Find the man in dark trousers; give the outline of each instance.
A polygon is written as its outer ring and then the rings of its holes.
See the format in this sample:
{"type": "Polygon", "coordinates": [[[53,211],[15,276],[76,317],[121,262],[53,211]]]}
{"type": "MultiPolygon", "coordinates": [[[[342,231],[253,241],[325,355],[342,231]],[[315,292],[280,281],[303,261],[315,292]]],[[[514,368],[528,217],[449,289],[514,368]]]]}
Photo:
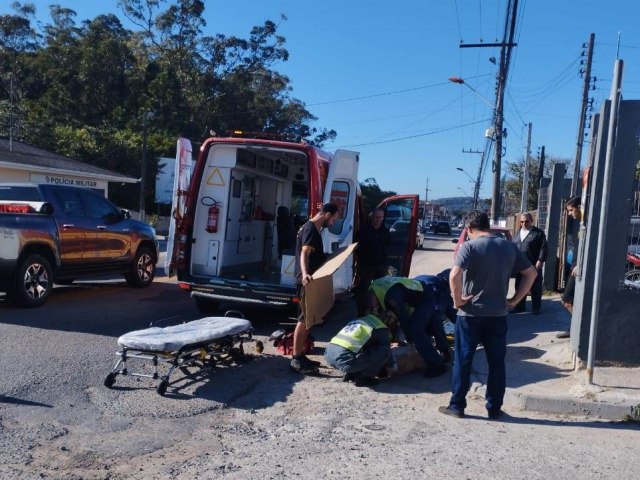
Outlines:
{"type": "MultiPolygon", "coordinates": [[[[322,209],[301,227],[297,234],[296,241],[295,272],[301,306],[304,295],[304,287],[313,280],[312,275],[326,260],[321,233],[322,228],[331,226],[338,217],[338,207],[332,203],[323,204],[322,209]]],[[[303,353],[304,346],[308,335],[304,316],[300,308],[297,325],[294,331],[293,356],[290,364],[292,369],[304,375],[317,375],[319,363],[308,359],[303,353]]]]}
{"type": "Polygon", "coordinates": [[[358,232],[354,240],[358,245],[355,251],[356,263],[356,284],[354,290],[359,315],[363,315],[367,309],[367,301],[368,289],[371,281],[384,276],[387,274],[387,253],[391,240],[391,235],[388,229],[383,225],[385,212],[383,208],[375,208],[371,215],[369,223],[358,232]]]}
{"type": "Polygon", "coordinates": [[[428,285],[418,280],[401,277],[392,277],[386,276],[372,281],[369,288],[375,296],[379,309],[392,312],[398,319],[400,327],[405,335],[407,342],[412,343],[425,362],[427,367],[424,375],[429,378],[436,377],[445,373],[447,369],[443,358],[434,347],[430,331],[430,323],[435,320],[433,313],[437,303],[435,299],[436,294],[434,285],[428,285]]]}
{"type": "Polygon", "coordinates": [[[455,324],[457,311],[453,306],[449,282],[450,269],[447,269],[435,275],[420,275],[413,278],[422,282],[426,289],[431,289],[433,293],[433,307],[430,318],[427,319],[427,333],[434,338],[436,348],[442,356],[445,362],[451,361],[451,352],[450,347],[443,324],[445,317],[455,324]]]}
{"type": "Polygon", "coordinates": [[[506,352],[507,314],[529,291],[537,273],[523,253],[519,251],[513,243],[491,233],[488,215],[475,210],[464,216],[470,239],[462,244],[456,255],[450,277],[450,285],[455,308],[459,308],[455,324],[454,363],[452,374],[452,395],[448,406],[439,407],[440,413],[462,419],[466,405],[466,395],[469,391],[472,362],[478,345],[483,345],[488,365],[488,377],[485,399],[489,419],[499,419],[502,415],[502,408],[506,384],[505,360],[506,352]],[[512,270],[521,273],[523,278],[513,297],[506,299],[512,270]]]}
{"type": "MultiPolygon", "coordinates": [[[[582,220],[581,199],[578,195],[568,200],[565,206],[567,211],[567,215],[573,219],[572,226],[572,232],[567,232],[567,252],[566,257],[567,263],[568,275],[561,301],[563,305],[572,316],[575,290],[575,278],[579,273],[577,266],[577,260],[579,243],[580,239],[579,234],[579,224],[582,220]]],[[[559,339],[570,338],[570,329],[555,335],[559,339]]]]}
{"type": "MultiPolygon", "coordinates": [[[[532,314],[536,315],[540,313],[542,297],[542,268],[547,256],[547,243],[545,233],[540,229],[533,225],[533,216],[529,213],[522,213],[520,216],[520,229],[513,240],[514,243],[518,248],[527,258],[536,269],[538,274],[531,288],[531,292],[532,314]]],[[[526,295],[514,309],[513,312],[522,312],[526,311],[526,295]]],[[[515,280],[515,287],[517,290],[523,278],[520,273],[516,273],[515,280]]]]}

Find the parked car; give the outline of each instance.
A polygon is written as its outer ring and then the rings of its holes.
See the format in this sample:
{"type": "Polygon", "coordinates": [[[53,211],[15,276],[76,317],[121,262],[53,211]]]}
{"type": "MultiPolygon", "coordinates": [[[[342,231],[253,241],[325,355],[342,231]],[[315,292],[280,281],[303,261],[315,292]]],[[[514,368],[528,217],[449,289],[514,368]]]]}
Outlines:
{"type": "Polygon", "coordinates": [[[153,282],[158,254],[158,247],[155,231],[150,225],[130,218],[129,212],[118,208],[103,196],[93,190],[59,185],[22,183],[4,184],[0,185],[0,226],[3,236],[0,246],[0,291],[6,292],[8,298],[21,307],[38,307],[45,303],[54,283],[72,283],[75,279],[111,273],[123,274],[127,284],[132,287],[141,288],[147,287],[153,282]]]}
{"type": "MultiPolygon", "coordinates": [[[[512,235],[510,230],[506,228],[497,226],[490,226],[490,232],[495,235],[499,236],[507,240],[512,241],[512,235]]],[[[467,227],[464,227],[459,236],[459,237],[451,240],[452,243],[456,244],[454,251],[454,258],[461,244],[469,239],[467,227]]]]}
{"type": "MultiPolygon", "coordinates": [[[[410,223],[409,221],[402,220],[398,220],[389,229],[391,233],[400,232],[404,232],[408,231],[410,223]]],[[[422,249],[424,242],[424,234],[418,228],[417,232],[416,245],[415,249],[422,249]]]]}
{"type": "Polygon", "coordinates": [[[438,221],[433,230],[435,234],[441,233],[445,233],[447,235],[451,235],[451,226],[449,222],[443,221],[438,221]]]}
{"type": "Polygon", "coordinates": [[[411,220],[411,210],[406,207],[394,205],[391,205],[386,209],[384,223],[390,229],[398,220],[407,221],[407,222],[411,220]]]}

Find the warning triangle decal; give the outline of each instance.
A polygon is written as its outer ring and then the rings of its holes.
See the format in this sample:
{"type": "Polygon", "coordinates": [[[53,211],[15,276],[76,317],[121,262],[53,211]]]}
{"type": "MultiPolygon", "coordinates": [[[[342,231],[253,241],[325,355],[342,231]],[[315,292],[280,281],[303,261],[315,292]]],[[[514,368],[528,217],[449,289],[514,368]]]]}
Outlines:
{"type": "Polygon", "coordinates": [[[225,183],[220,171],[218,168],[214,168],[214,169],[208,178],[207,177],[206,183],[207,185],[218,186],[225,186],[225,183]]]}

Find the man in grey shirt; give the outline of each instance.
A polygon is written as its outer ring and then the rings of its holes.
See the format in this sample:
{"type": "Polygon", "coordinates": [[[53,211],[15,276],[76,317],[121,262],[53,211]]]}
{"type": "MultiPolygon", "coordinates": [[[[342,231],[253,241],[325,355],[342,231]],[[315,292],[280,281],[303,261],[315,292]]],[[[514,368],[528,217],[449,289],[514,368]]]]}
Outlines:
{"type": "Polygon", "coordinates": [[[513,243],[491,234],[488,216],[484,213],[472,211],[465,218],[470,240],[462,244],[456,255],[450,277],[450,284],[454,305],[458,310],[455,329],[454,364],[452,375],[452,395],[448,406],[438,407],[441,413],[462,419],[466,405],[466,396],[470,387],[471,366],[477,346],[481,343],[484,348],[489,369],[485,400],[489,419],[500,419],[506,384],[505,366],[507,321],[507,313],[517,305],[531,288],[537,272],[526,257],[513,243]],[[512,298],[507,299],[510,277],[513,271],[523,275],[519,287],[512,298]]]}

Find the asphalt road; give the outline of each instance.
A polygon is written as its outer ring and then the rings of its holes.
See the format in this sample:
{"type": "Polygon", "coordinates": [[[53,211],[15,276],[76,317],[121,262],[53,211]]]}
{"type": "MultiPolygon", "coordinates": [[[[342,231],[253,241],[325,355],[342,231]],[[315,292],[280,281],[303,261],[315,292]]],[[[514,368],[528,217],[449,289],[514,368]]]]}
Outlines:
{"type": "MultiPolygon", "coordinates": [[[[488,421],[479,401],[473,401],[466,419],[458,420],[437,413],[437,407],[448,401],[449,375],[427,380],[417,372],[383,381],[373,390],[342,382],[338,373],[323,366],[320,377],[304,378],[289,370],[287,358],[277,354],[271,344],[251,362],[187,378],[176,375],[178,381],[162,398],[155,391],[156,380],[119,376],[112,390],[102,385],[116,358],[117,338],[124,333],[149,326],[178,323],[200,317],[191,299],[170,280],[161,276],[148,290],[128,289],[120,278],[56,287],[49,302],[43,308],[28,310],[13,309],[0,300],[0,366],[0,479],[41,478],[56,479],[291,478],[470,478],[636,478],[640,463],[637,451],[640,435],[637,424],[596,422],[554,415],[508,412],[504,422],[488,421]]],[[[449,237],[428,235],[424,250],[416,251],[411,274],[434,273],[451,266],[454,245],[449,237]]],[[[353,313],[350,302],[340,303],[326,323],[312,332],[316,339],[315,359],[321,360],[322,347],[353,313]]],[[[290,322],[280,311],[246,310],[259,338],[266,341],[270,332],[290,322]]]]}

